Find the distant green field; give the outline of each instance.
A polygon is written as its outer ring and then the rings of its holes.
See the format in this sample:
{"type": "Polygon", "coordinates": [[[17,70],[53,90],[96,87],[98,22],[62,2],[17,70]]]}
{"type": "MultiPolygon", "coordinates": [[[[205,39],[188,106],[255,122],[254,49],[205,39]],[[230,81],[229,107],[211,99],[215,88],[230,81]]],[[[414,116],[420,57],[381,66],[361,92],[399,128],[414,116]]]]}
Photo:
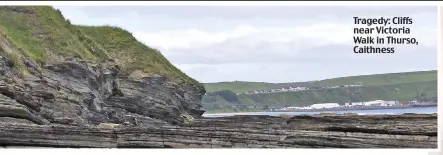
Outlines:
{"type": "Polygon", "coordinates": [[[348,77],[344,77],[329,79],[318,81],[308,83],[308,82],[281,83],[250,82],[244,82],[240,81],[234,82],[205,83],[204,85],[207,91],[207,92],[211,92],[225,90],[229,90],[233,92],[238,92],[243,93],[249,90],[269,90],[270,88],[294,86],[305,86],[309,87],[316,86],[329,86],[346,85],[353,84],[357,82],[361,83],[365,86],[384,85],[388,85],[404,83],[433,81],[437,79],[437,71],[433,70],[434,71],[420,71],[416,72],[394,73],[384,74],[368,75],[354,76],[348,77]]]}
{"type": "Polygon", "coordinates": [[[338,85],[352,84],[356,82],[360,82],[364,85],[368,86],[379,85],[388,85],[404,83],[417,82],[433,81],[437,80],[437,71],[433,70],[434,71],[425,71],[413,72],[397,73],[383,74],[369,75],[355,76],[338,78],[330,79],[319,81],[317,82],[321,85],[325,85],[329,86],[338,85]]]}
{"type": "Polygon", "coordinates": [[[325,103],[332,102],[342,104],[350,102],[358,102],[376,100],[393,100],[403,102],[411,101],[415,99],[422,100],[435,100],[437,97],[437,71],[422,71],[418,72],[398,73],[346,77],[330,79],[312,82],[284,83],[278,83],[242,82],[229,82],[205,84],[208,93],[203,98],[202,102],[205,109],[212,112],[230,112],[262,110],[259,107],[276,105],[293,106],[308,106],[317,103],[325,103]],[[245,92],[252,89],[266,90],[275,87],[281,87],[298,85],[305,86],[326,86],[347,85],[356,83],[357,82],[363,83],[363,87],[354,87],[327,89],[321,89],[291,92],[287,92],[260,94],[245,94],[237,95],[233,92],[245,92]],[[231,106],[239,106],[243,109],[236,108],[231,106]]]}
{"type": "Polygon", "coordinates": [[[296,106],[306,106],[318,103],[338,103],[342,104],[352,102],[359,102],[375,100],[394,100],[404,102],[412,100],[421,95],[424,97],[437,97],[437,81],[430,81],[428,82],[415,82],[411,83],[376,86],[351,87],[320,90],[312,91],[313,90],[294,92],[273,93],[265,94],[253,94],[249,95],[245,94],[237,96],[241,102],[247,104],[284,104],[296,106]]]}
{"type": "Polygon", "coordinates": [[[265,90],[269,89],[268,83],[260,82],[220,82],[218,83],[205,83],[204,85],[207,92],[212,92],[216,91],[229,90],[236,93],[239,92],[244,93],[242,92],[246,92],[249,90],[265,90]]]}

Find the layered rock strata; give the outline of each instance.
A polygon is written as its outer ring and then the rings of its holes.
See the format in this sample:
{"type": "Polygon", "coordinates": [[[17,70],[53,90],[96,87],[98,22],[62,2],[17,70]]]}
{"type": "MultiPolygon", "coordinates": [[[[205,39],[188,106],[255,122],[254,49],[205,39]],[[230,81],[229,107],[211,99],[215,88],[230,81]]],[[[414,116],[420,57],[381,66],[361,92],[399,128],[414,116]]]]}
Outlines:
{"type": "Polygon", "coordinates": [[[117,148],[437,148],[437,115],[402,115],[400,116],[297,116],[288,118],[265,116],[236,116],[228,118],[213,118],[195,119],[192,123],[177,125],[136,126],[126,125],[107,125],[92,127],[85,127],[62,125],[35,125],[23,123],[0,123],[0,144],[6,146],[53,147],[82,147],[117,148]]]}

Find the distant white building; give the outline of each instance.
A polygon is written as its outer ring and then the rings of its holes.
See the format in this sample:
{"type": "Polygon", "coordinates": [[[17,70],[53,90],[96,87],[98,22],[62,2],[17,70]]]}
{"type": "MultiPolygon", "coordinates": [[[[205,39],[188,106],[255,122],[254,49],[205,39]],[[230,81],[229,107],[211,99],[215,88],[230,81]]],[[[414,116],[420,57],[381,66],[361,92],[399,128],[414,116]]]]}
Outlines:
{"type": "Polygon", "coordinates": [[[420,103],[416,100],[411,101],[408,103],[413,104],[420,103]]]}
{"type": "Polygon", "coordinates": [[[289,91],[297,91],[306,90],[306,87],[291,87],[287,88],[289,91]]]}
{"type": "Polygon", "coordinates": [[[283,90],[280,88],[274,88],[270,89],[270,92],[281,92],[283,90]]]}
{"type": "Polygon", "coordinates": [[[354,102],[350,104],[352,105],[350,106],[363,106],[363,102],[354,102]]]}
{"type": "Polygon", "coordinates": [[[301,107],[286,107],[286,109],[301,109],[301,107]]]}
{"type": "Polygon", "coordinates": [[[363,105],[366,106],[372,106],[380,103],[372,101],[367,101],[369,102],[363,102],[363,105]]]}
{"type": "Polygon", "coordinates": [[[312,109],[317,109],[330,108],[334,108],[339,107],[341,106],[337,103],[322,103],[318,104],[314,104],[310,106],[312,109]]]}
{"type": "Polygon", "coordinates": [[[363,106],[386,106],[385,101],[381,100],[377,100],[373,101],[366,102],[362,103],[365,105],[363,106]]]}
{"type": "Polygon", "coordinates": [[[351,106],[393,106],[399,103],[397,102],[399,101],[389,101],[377,100],[373,100],[375,101],[361,102],[355,102],[351,103],[350,107],[351,106]]]}
{"type": "Polygon", "coordinates": [[[399,103],[398,102],[398,101],[385,101],[384,105],[382,106],[393,106],[399,103]]]}

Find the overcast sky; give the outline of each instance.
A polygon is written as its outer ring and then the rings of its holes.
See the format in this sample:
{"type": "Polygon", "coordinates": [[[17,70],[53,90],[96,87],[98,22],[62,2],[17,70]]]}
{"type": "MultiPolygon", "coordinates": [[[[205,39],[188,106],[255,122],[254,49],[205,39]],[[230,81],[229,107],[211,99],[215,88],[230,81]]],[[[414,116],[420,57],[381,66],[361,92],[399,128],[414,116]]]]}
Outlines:
{"type": "Polygon", "coordinates": [[[151,47],[159,49],[166,58],[185,73],[201,82],[240,81],[283,82],[298,82],[357,75],[437,69],[437,7],[412,6],[397,7],[389,6],[359,7],[329,6],[325,7],[315,6],[293,7],[295,6],[277,7],[253,6],[247,7],[217,6],[140,6],[134,7],[126,6],[122,7],[112,6],[56,6],[73,24],[92,25],[112,25],[121,27],[128,30],[140,41],[151,47]],[[395,54],[354,54],[353,49],[353,16],[368,17],[386,17],[407,16],[413,18],[414,25],[408,25],[411,29],[411,37],[416,37],[420,45],[397,45],[395,54]]]}

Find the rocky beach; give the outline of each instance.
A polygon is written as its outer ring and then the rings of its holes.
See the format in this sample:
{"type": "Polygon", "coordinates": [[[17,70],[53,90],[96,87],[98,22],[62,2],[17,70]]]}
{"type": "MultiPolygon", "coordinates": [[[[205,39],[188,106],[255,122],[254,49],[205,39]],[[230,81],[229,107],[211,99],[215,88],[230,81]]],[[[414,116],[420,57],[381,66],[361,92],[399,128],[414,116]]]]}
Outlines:
{"type": "Polygon", "coordinates": [[[140,43],[128,32],[119,28],[106,26],[102,27],[89,27],[73,25],[61,15],[60,11],[48,6],[2,6],[0,10],[0,70],[0,146],[7,147],[90,148],[437,148],[437,114],[378,115],[370,116],[325,114],[309,116],[238,116],[218,118],[202,118],[205,111],[202,107],[201,100],[206,91],[202,84],[186,75],[171,64],[159,52],[140,43]]]}
{"type": "Polygon", "coordinates": [[[389,116],[326,115],[283,117],[259,116],[237,116],[222,118],[215,118],[195,119],[192,123],[177,125],[128,126],[112,124],[108,124],[95,127],[84,127],[61,125],[38,125],[1,123],[0,142],[3,146],[55,147],[90,148],[437,148],[437,115],[407,115],[389,116]]]}

